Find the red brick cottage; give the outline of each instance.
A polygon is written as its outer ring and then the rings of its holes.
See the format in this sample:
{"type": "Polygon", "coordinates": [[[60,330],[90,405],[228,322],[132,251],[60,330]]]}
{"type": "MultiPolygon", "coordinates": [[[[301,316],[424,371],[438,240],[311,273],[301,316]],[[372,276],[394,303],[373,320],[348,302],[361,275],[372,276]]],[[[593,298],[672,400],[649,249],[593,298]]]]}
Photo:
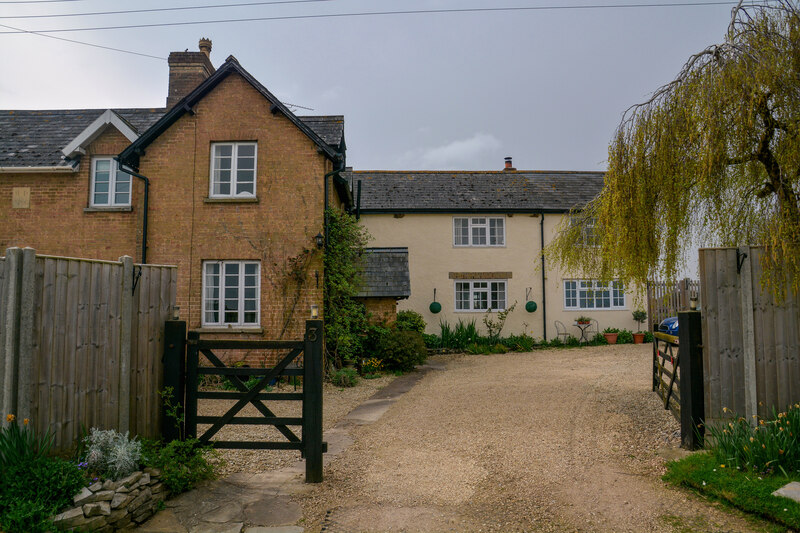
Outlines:
{"type": "Polygon", "coordinates": [[[33,111],[0,111],[0,250],[10,246],[30,246],[39,253],[115,260],[124,254],[149,263],[178,265],[179,277],[177,299],[181,316],[191,328],[210,334],[235,333],[245,337],[298,338],[313,306],[322,317],[322,250],[317,241],[325,233],[324,205],[351,206],[348,183],[335,172],[345,167],[344,121],[342,116],[298,117],[246,71],[232,55],[216,70],[209,60],[211,41],[201,40],[201,51],[170,53],[170,85],[166,109],[116,109],[33,111]]]}

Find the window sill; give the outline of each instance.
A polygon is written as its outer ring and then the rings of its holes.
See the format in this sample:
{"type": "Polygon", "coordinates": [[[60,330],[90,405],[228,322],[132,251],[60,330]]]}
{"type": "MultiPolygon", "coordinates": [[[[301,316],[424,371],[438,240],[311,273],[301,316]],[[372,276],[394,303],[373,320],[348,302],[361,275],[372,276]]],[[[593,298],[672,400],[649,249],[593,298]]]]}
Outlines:
{"type": "Polygon", "coordinates": [[[205,197],[203,199],[204,203],[259,203],[258,197],[248,197],[238,198],[234,197],[228,198],[223,198],[205,197]]]}
{"type": "Polygon", "coordinates": [[[204,326],[194,331],[202,333],[240,333],[263,334],[263,328],[259,326],[232,326],[228,327],[222,326],[204,326]]]}
{"type": "Polygon", "coordinates": [[[110,206],[108,207],[97,206],[91,207],[84,208],[83,213],[103,212],[132,212],[132,206],[110,206]]]}

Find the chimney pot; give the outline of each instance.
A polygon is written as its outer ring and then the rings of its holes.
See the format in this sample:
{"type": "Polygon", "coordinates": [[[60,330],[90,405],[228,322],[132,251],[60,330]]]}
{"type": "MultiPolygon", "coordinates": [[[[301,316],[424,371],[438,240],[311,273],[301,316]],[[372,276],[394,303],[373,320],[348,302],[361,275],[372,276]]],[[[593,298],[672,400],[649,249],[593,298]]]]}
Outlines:
{"type": "Polygon", "coordinates": [[[512,171],[516,170],[512,165],[512,156],[508,156],[504,158],[505,162],[505,165],[504,170],[507,171],[512,171]]]}
{"type": "Polygon", "coordinates": [[[210,54],[212,49],[212,41],[209,39],[204,37],[199,40],[199,50],[205,54],[206,56],[210,58],[210,54]]]}

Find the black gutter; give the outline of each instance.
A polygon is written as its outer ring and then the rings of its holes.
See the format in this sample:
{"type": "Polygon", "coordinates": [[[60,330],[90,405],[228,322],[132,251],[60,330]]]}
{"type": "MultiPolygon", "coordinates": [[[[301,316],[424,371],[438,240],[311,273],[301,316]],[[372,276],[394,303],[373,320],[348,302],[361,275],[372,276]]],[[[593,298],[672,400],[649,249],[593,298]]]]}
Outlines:
{"type": "Polygon", "coordinates": [[[515,214],[539,214],[543,213],[552,214],[564,214],[572,212],[573,208],[566,208],[560,209],[554,208],[550,209],[546,208],[504,208],[500,207],[486,208],[453,208],[449,207],[427,208],[365,208],[361,207],[360,211],[362,215],[369,214],[435,214],[458,213],[475,213],[498,214],[510,213],[515,214]]]}
{"type": "Polygon", "coordinates": [[[114,159],[118,164],[120,170],[140,179],[144,182],[144,196],[143,215],[142,238],[141,264],[146,264],[147,260],[147,241],[148,219],[149,193],[149,179],[146,177],[134,171],[121,162],[118,157],[114,157],[114,159]]]}
{"type": "Polygon", "coordinates": [[[541,214],[540,227],[541,251],[542,286],[542,305],[543,327],[543,340],[547,342],[547,333],[546,310],[546,281],[545,266],[544,243],[544,213],[541,214]]]}

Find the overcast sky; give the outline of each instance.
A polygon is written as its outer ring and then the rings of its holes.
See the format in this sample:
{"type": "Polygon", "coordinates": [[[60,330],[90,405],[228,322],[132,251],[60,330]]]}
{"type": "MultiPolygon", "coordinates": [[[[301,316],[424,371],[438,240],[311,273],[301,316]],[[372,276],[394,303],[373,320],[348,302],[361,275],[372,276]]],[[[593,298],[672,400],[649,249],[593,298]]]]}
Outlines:
{"type": "MultiPolygon", "coordinates": [[[[162,107],[166,99],[169,51],[196,50],[199,37],[213,39],[212,62],[218,66],[230,54],[284,102],[314,109],[296,109],[297,114],[344,114],[349,164],[357,169],[501,169],[504,156],[513,156],[517,169],[560,170],[605,170],[608,143],[624,110],[673,78],[690,54],[722,40],[733,3],[697,6],[408,14],[221,23],[150,28],[99,30],[48,34],[160,57],[155,59],[88,47],[30,34],[0,33],[0,109],[162,107]]],[[[5,18],[22,15],[43,15],[236,3],[247,0],[63,0],[34,3],[0,1],[0,25],[35,30],[336,13],[500,7],[532,7],[646,3],[618,0],[333,0],[167,12],[43,18],[5,18]]],[[[652,0],[648,3],[668,3],[676,0],[652,0]]]]}

